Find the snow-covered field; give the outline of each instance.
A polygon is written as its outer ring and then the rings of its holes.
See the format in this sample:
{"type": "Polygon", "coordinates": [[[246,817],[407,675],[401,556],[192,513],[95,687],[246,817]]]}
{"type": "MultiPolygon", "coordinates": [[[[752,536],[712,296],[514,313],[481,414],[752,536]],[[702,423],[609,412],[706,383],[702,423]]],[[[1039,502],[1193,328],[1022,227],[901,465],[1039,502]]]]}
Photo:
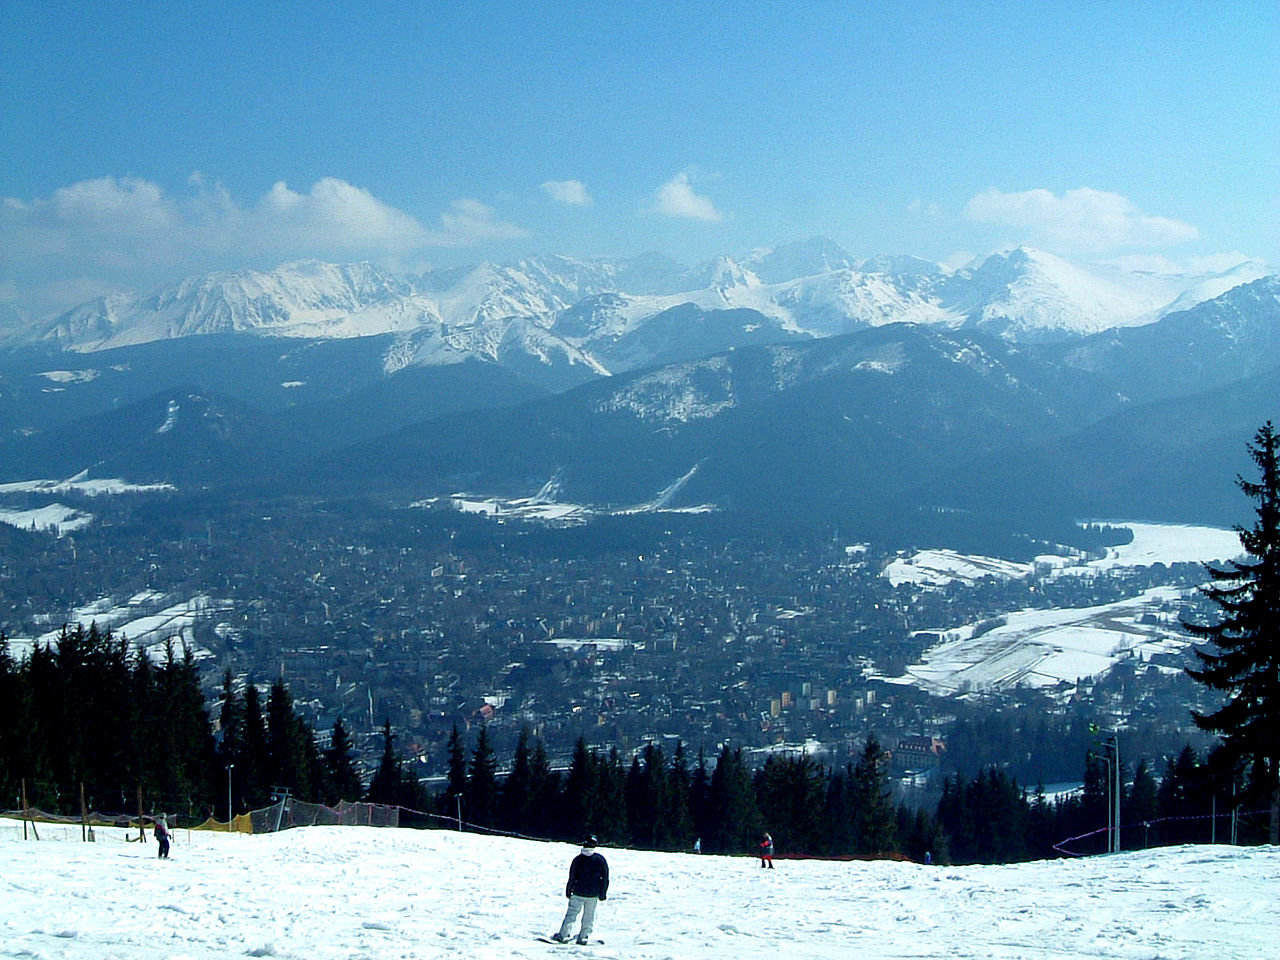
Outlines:
{"type": "MultiPolygon", "coordinates": [[[[1094,607],[1011,611],[1001,617],[1005,622],[983,632],[976,623],[937,631],[941,639],[900,677],[884,678],[896,683],[916,685],[943,696],[966,691],[990,691],[1018,686],[1049,687],[1106,672],[1122,659],[1177,652],[1191,641],[1178,624],[1181,611],[1194,588],[1158,587],[1118,602],[1094,607]]],[[[929,550],[895,560],[881,573],[896,585],[909,582],[926,588],[956,581],[974,583],[981,578],[1016,579],[1048,571],[1049,576],[1093,576],[1155,564],[1221,562],[1242,554],[1237,532],[1207,527],[1125,522],[1135,532],[1132,543],[1107,550],[1105,557],[1082,562],[1063,557],[1038,557],[1034,565],[963,555],[944,550],[929,550]]]]}
{"type": "Polygon", "coordinates": [[[20,529],[46,532],[58,537],[74,532],[92,523],[94,519],[92,515],[57,502],[53,502],[42,507],[22,510],[18,509],[0,509],[0,523],[5,523],[20,529]]]}
{"type": "Polygon", "coordinates": [[[1190,639],[1176,624],[1186,590],[1176,587],[1157,587],[1122,601],[1093,607],[1018,611],[1005,615],[1003,624],[976,635],[975,623],[941,633],[942,641],[925,651],[919,663],[909,666],[905,675],[891,681],[917,685],[940,695],[1007,688],[1019,685],[1045,687],[1103,674],[1123,658],[1137,657],[1144,660],[1157,653],[1174,653],[1186,646],[1190,639]]]}
{"type": "Polygon", "coordinates": [[[946,549],[921,550],[890,562],[881,573],[895,586],[905,583],[927,586],[940,586],[957,581],[971,584],[986,576],[1007,580],[1024,578],[1039,570],[1054,576],[1092,576],[1123,568],[1149,566],[1157,564],[1221,562],[1242,554],[1238,533],[1233,530],[1205,526],[1103,521],[1131,529],[1135,537],[1131,543],[1108,549],[1101,559],[1088,559],[1048,555],[1037,557],[1033,564],[988,557],[962,554],[946,549]]]}
{"type": "Polygon", "coordinates": [[[1187,958],[1257,960],[1275,953],[1280,853],[1276,848],[1182,847],[1111,856],[994,867],[943,867],[891,862],[779,861],[775,871],[761,871],[754,859],[601,849],[611,867],[610,895],[597,914],[596,933],[605,943],[586,947],[548,945],[533,939],[556,929],[564,908],[563,886],[574,847],[456,833],[351,827],[315,827],[259,836],[177,832],[171,861],[158,861],[154,844],[125,843],[121,831],[101,829],[96,844],[79,843],[79,828],[41,826],[41,842],[23,841],[21,826],[4,819],[0,824],[0,957],[83,960],[199,960],[207,958],[270,957],[303,960],[409,960],[415,958],[538,958],[557,956],[734,960],[752,956],[870,960],[893,958],[1187,958]]]}
{"type": "MultiPolygon", "coordinates": [[[[202,594],[185,599],[155,591],[144,591],[119,604],[109,597],[103,598],[72,611],[65,621],[70,625],[80,624],[86,628],[95,623],[100,630],[111,629],[116,636],[125,635],[134,649],[147,650],[155,662],[162,662],[165,644],[171,641],[179,654],[183,644],[189,646],[196,660],[210,658],[213,654],[196,640],[195,627],[199,620],[214,620],[229,613],[232,608],[231,601],[212,598],[202,594]]],[[[17,660],[29,654],[36,643],[55,646],[62,629],[60,622],[58,628],[33,638],[10,637],[8,642],[10,652],[17,660]]]]}

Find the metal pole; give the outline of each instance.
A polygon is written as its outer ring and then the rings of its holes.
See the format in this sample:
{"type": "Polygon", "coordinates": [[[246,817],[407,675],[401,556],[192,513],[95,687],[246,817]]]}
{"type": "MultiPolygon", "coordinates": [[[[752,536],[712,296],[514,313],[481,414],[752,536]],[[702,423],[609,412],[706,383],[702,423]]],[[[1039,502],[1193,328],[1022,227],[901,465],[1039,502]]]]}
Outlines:
{"type": "Polygon", "coordinates": [[[1211,845],[1216,844],[1216,793],[1211,795],[1211,845]]]}
{"type": "Polygon", "coordinates": [[[234,768],[234,763],[227,764],[227,776],[228,816],[228,832],[232,832],[233,826],[232,788],[232,772],[234,768]]]}
{"type": "Polygon", "coordinates": [[[461,806],[461,794],[455,794],[457,806],[457,828],[460,832],[462,829],[461,806]]]}
{"type": "Polygon", "coordinates": [[[1091,754],[1097,759],[1106,764],[1107,770],[1107,795],[1106,799],[1107,821],[1106,833],[1107,841],[1107,853],[1113,852],[1114,835],[1112,819],[1114,809],[1111,796],[1112,774],[1112,767],[1110,758],[1105,755],[1091,754]]]}
{"type": "Polygon", "coordinates": [[[1116,853],[1121,852],[1121,809],[1122,775],[1118,737],[1118,733],[1113,733],[1113,742],[1115,754],[1115,775],[1116,779],[1114,829],[1115,833],[1114,844],[1116,853]]]}

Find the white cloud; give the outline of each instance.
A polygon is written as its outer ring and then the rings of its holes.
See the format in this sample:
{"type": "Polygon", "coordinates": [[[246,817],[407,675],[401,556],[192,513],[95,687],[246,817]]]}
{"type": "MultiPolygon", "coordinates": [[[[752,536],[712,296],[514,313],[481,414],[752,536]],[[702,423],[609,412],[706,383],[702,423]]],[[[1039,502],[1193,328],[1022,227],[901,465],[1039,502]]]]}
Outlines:
{"type": "Polygon", "coordinates": [[[1161,248],[1196,239],[1199,233],[1194,226],[1178,220],[1145,214],[1126,198],[1118,194],[1083,187],[1057,195],[1043,188],[1009,194],[993,188],[970,198],[965,213],[974,221],[1011,228],[1021,233],[1020,239],[1063,251],[1092,253],[1123,248],[1161,248]]]}
{"type": "Polygon", "coordinates": [[[541,189],[553,200],[559,203],[578,206],[591,204],[592,200],[584,184],[577,180],[566,180],[564,181],[546,181],[541,184],[541,189]]]}
{"type": "Polygon", "coordinates": [[[221,184],[208,182],[199,172],[191,174],[186,195],[170,195],[154,183],[134,178],[103,178],[78,182],[31,201],[0,197],[0,287],[18,292],[15,299],[36,315],[74,305],[70,293],[94,295],[120,288],[144,288],[173,279],[175,275],[225,267],[266,265],[297,258],[407,260],[430,247],[459,246],[526,235],[522,228],[499,218],[493,209],[474,199],[458,199],[432,228],[359,187],[332,176],[316,181],[307,191],[294,190],[281,180],[253,204],[239,204],[221,184]]]}
{"type": "Polygon", "coordinates": [[[451,246],[464,246],[483,241],[513,239],[526,236],[528,232],[517,225],[497,219],[492,208],[477,200],[462,198],[454,201],[450,210],[441,215],[442,230],[431,235],[434,245],[451,246]]]}
{"type": "Polygon", "coordinates": [[[667,216],[694,219],[713,222],[723,219],[711,200],[694,192],[687,172],[681,172],[660,187],[656,194],[656,210],[667,216]]]}

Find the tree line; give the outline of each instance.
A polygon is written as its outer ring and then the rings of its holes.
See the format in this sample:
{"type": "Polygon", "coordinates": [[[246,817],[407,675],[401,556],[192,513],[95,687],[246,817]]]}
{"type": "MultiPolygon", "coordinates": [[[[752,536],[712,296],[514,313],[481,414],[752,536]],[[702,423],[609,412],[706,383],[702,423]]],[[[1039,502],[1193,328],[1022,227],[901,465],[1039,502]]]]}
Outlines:
{"type": "MultiPolygon", "coordinates": [[[[298,798],[324,803],[361,799],[403,807],[401,824],[466,826],[570,842],[594,833],[603,844],[672,851],[699,848],[708,853],[753,853],[764,830],[771,832],[780,855],[931,858],[938,862],[1001,862],[1057,856],[1056,842],[1096,830],[1107,822],[1107,770],[1101,758],[1086,756],[1083,791],[1061,799],[1028,790],[998,766],[947,778],[936,811],[914,809],[895,801],[888,777],[888,756],[873,735],[857,757],[830,767],[803,753],[774,754],[753,770],[740,749],[724,745],[713,758],[677,742],[669,755],[652,741],[626,761],[616,748],[595,751],[579,739],[567,770],[554,770],[541,740],[522,729],[507,774],[500,776],[488,729],[481,725],[470,751],[456,725],[449,740],[447,781],[434,793],[406,772],[389,723],[384,724],[382,757],[367,787],[361,778],[350,736],[339,718],[325,748],[297,712],[284,681],[276,679],[264,700],[252,682],[240,688],[224,673],[216,738],[191,650],[167,646],[159,663],[93,626],[63,629],[56,644],[38,645],[17,663],[0,635],[0,791],[18,807],[21,780],[25,780],[30,805],[67,814],[78,813],[81,783],[91,809],[135,814],[140,791],[145,810],[225,818],[228,798],[235,814],[269,805],[281,786],[298,798]]],[[[1230,809],[1268,803],[1270,774],[1264,766],[1241,767],[1223,747],[1201,759],[1189,745],[1156,778],[1147,760],[1139,760],[1121,798],[1124,847],[1227,839],[1230,809]]],[[[1250,818],[1239,833],[1241,842],[1261,841],[1266,829],[1250,818]]],[[[1104,849],[1102,839],[1085,837],[1072,853],[1104,849]]]]}
{"type": "Polygon", "coordinates": [[[311,726],[298,715],[283,679],[272,684],[264,706],[258,687],[251,682],[237,692],[228,673],[224,677],[217,738],[200,680],[200,669],[189,648],[167,644],[157,661],[142,651],[131,651],[126,638],[79,625],[62,629],[56,643],[38,644],[19,662],[10,654],[7,639],[0,633],[0,807],[21,807],[24,782],[29,806],[65,814],[79,814],[82,786],[88,808],[115,814],[163,811],[201,819],[211,815],[227,818],[229,786],[232,812],[239,813],[270,804],[276,786],[287,786],[296,797],[323,802],[361,799],[364,793],[351,741],[340,720],[335,726],[329,748],[321,751],[311,726]]]}

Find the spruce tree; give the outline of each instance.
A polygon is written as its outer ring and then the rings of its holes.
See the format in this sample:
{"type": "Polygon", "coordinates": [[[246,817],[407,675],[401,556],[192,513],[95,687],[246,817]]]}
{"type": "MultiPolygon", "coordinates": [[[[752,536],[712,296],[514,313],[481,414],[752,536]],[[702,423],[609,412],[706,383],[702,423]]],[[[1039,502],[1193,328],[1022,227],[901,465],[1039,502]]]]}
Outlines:
{"type": "Polygon", "coordinates": [[[590,808],[586,833],[595,834],[601,843],[612,844],[624,843],[628,835],[627,810],[625,795],[625,776],[620,755],[616,747],[612,747],[605,757],[594,756],[595,778],[594,800],[590,808]]]}
{"type": "Polygon", "coordinates": [[[509,832],[530,833],[532,826],[528,823],[532,788],[532,774],[529,744],[530,733],[527,725],[522,725],[513,757],[512,771],[503,782],[499,797],[498,824],[509,832]]]}
{"type": "Polygon", "coordinates": [[[563,802],[560,809],[561,816],[556,833],[559,838],[571,841],[579,839],[588,831],[592,808],[596,799],[597,776],[595,758],[588,749],[584,737],[579,737],[576,742],[568,773],[565,779],[563,802]]]}
{"type": "Polygon", "coordinates": [[[447,816],[459,817],[460,801],[465,797],[467,788],[467,772],[466,757],[461,734],[455,721],[453,725],[447,747],[447,779],[445,789],[438,799],[438,805],[440,812],[447,816]]]}
{"type": "Polygon", "coordinates": [[[874,734],[868,739],[863,752],[854,769],[852,782],[855,817],[855,832],[857,852],[866,855],[877,855],[894,850],[895,810],[887,778],[887,757],[874,734]]]}
{"type": "Polygon", "coordinates": [[[324,802],[332,805],[342,801],[355,802],[363,793],[363,787],[354,760],[354,745],[341,717],[335,720],[329,747],[324,754],[326,773],[326,792],[324,802]]]}
{"type": "Polygon", "coordinates": [[[496,762],[486,726],[482,724],[477,737],[469,768],[464,794],[464,816],[467,821],[479,826],[490,827],[496,825],[498,793],[496,775],[496,762]]]}
{"type": "Polygon", "coordinates": [[[7,806],[10,798],[17,796],[21,777],[20,746],[21,740],[20,731],[24,729],[22,688],[17,666],[9,652],[7,636],[0,630],[0,802],[7,806]]]}
{"type": "Polygon", "coordinates": [[[1122,822],[1129,828],[1125,841],[1126,846],[1133,848],[1144,848],[1150,841],[1150,825],[1157,815],[1157,785],[1147,761],[1144,757],[1139,762],[1135,770],[1132,784],[1122,802],[1122,822]]]}
{"type": "Polygon", "coordinates": [[[697,762],[692,775],[689,790],[689,806],[695,840],[701,841],[708,834],[711,815],[710,802],[710,779],[704,749],[699,747],[697,762]]]}
{"type": "Polygon", "coordinates": [[[788,757],[770,756],[754,778],[756,798],[761,814],[777,845],[792,853],[822,854],[825,843],[823,813],[826,792],[822,767],[807,755],[788,757]]]}
{"type": "Polygon", "coordinates": [[[1227,748],[1243,763],[1256,766],[1261,777],[1258,786],[1270,801],[1269,843],[1280,844],[1280,448],[1280,441],[1270,420],[1259,429],[1247,449],[1260,474],[1256,482],[1237,477],[1238,487],[1256,503],[1253,528],[1236,527],[1248,560],[1231,562],[1224,568],[1208,567],[1213,583],[1203,591],[1221,610],[1221,619],[1215,624],[1185,624],[1194,635],[1210,640],[1215,650],[1195,650],[1201,668],[1187,670],[1194,679],[1228,695],[1223,707],[1208,713],[1192,712],[1198,727],[1219,734],[1227,748]]]}
{"type": "MultiPolygon", "coordinates": [[[[243,771],[238,772],[232,765],[240,764],[245,753],[245,722],[243,701],[235,691],[231,672],[228,668],[223,674],[222,701],[219,713],[219,734],[217,760],[222,772],[226,774],[232,791],[239,784],[239,794],[243,797],[243,771]]],[[[234,816],[235,801],[234,794],[230,800],[233,809],[228,811],[228,821],[234,816]]]]}
{"type": "Polygon", "coordinates": [[[403,778],[401,762],[394,748],[394,740],[389,719],[384,719],[383,734],[383,750],[378,767],[371,781],[365,798],[372,803],[390,805],[399,805],[401,801],[403,778]]]}
{"type": "Polygon", "coordinates": [[[693,843],[693,824],[691,812],[691,776],[688,765],[687,753],[682,740],[678,740],[671,760],[669,780],[670,792],[669,828],[670,842],[673,849],[688,849],[693,843]]]}
{"type": "Polygon", "coordinates": [[[560,776],[553,770],[543,742],[539,737],[535,742],[530,762],[530,802],[526,830],[539,837],[551,837],[555,835],[556,825],[556,812],[561,801],[560,776]]]}
{"type": "Polygon", "coordinates": [[[708,852],[734,854],[755,852],[764,828],[758,808],[750,775],[742,756],[741,747],[732,751],[726,743],[722,748],[711,776],[707,803],[708,819],[704,848],[708,852]]]}
{"type": "Polygon", "coordinates": [[[244,698],[245,729],[244,750],[236,769],[239,781],[243,784],[243,796],[250,809],[264,807],[269,801],[271,788],[267,731],[261,707],[261,699],[257,687],[250,679],[246,683],[244,698]]]}

